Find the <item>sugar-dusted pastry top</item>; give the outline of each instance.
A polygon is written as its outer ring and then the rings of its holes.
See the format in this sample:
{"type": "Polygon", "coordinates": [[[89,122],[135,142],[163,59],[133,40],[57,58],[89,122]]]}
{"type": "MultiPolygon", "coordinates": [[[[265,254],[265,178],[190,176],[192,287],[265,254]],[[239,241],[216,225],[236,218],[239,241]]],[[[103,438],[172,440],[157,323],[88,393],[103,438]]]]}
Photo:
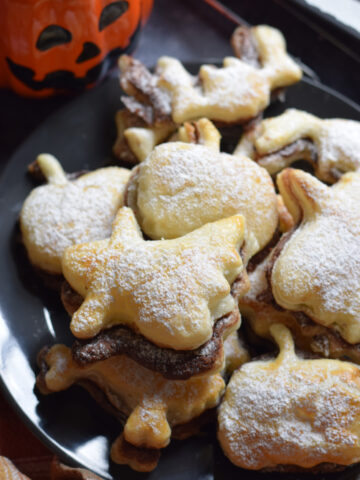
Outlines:
{"type": "Polygon", "coordinates": [[[235,57],[224,57],[222,68],[218,68],[212,65],[202,65],[197,77],[191,76],[177,59],[169,57],[161,57],[157,62],[158,86],[168,92],[171,100],[172,118],[174,122],[178,123],[203,117],[228,123],[237,123],[249,118],[253,118],[269,104],[271,90],[289,85],[301,79],[301,70],[287,54],[285,41],[281,33],[277,30],[268,26],[262,25],[250,29],[258,54],[260,64],[259,68],[235,57]]]}
{"type": "Polygon", "coordinates": [[[297,311],[286,310],[278,306],[274,300],[268,275],[279,245],[270,254],[250,272],[248,276],[251,287],[249,291],[241,297],[239,304],[242,317],[246,319],[246,323],[257,336],[271,340],[270,327],[275,323],[281,323],[291,330],[297,348],[307,352],[312,352],[325,358],[346,359],[360,365],[360,355],[359,344],[351,344],[346,341],[334,330],[312,320],[307,314],[297,311]]]}
{"type": "Polygon", "coordinates": [[[354,344],[360,342],[360,173],[347,173],[333,187],[328,187],[311,175],[300,170],[286,169],[278,175],[277,180],[279,189],[285,204],[298,225],[281,250],[273,266],[271,274],[271,288],[276,302],[285,309],[303,312],[316,322],[335,330],[348,342],[354,344]]]}
{"type": "Polygon", "coordinates": [[[209,340],[212,335],[214,322],[234,309],[235,302],[230,292],[231,283],[244,271],[239,249],[244,240],[245,228],[243,216],[237,215],[206,225],[180,238],[172,240],[148,241],[143,239],[132,210],[125,208],[120,209],[113,224],[113,232],[110,239],[70,247],[65,252],[62,264],[64,276],[73,288],[84,297],[84,302],[72,317],[71,328],[74,335],[80,338],[89,338],[97,334],[101,329],[117,324],[127,324],[160,347],[167,347],[179,350],[193,350],[209,340]]]}
{"type": "Polygon", "coordinates": [[[360,122],[342,119],[328,119],[324,120],[305,112],[294,109],[288,109],[282,115],[263,120],[254,130],[244,135],[238,145],[234,153],[238,154],[247,155],[256,160],[272,174],[276,173],[296,160],[304,159],[313,164],[316,176],[326,182],[333,183],[345,172],[357,170],[360,166],[360,122]]]}
{"type": "Polygon", "coordinates": [[[356,365],[336,360],[305,360],[295,355],[292,336],[286,327],[276,324],[271,327],[271,332],[279,347],[280,352],[276,359],[268,361],[256,361],[245,364],[233,374],[219,409],[219,421],[218,438],[225,453],[234,464],[249,469],[275,468],[284,465],[312,468],[323,463],[349,465],[360,461],[360,370],[356,365]]]}
{"type": "Polygon", "coordinates": [[[171,142],[157,146],[143,163],[139,165],[137,174],[130,182],[131,188],[135,189],[133,204],[129,204],[135,211],[141,227],[146,234],[154,239],[179,237],[207,223],[239,213],[245,217],[247,231],[246,256],[250,257],[270,241],[278,225],[277,201],[274,186],[268,173],[247,157],[237,157],[217,151],[208,138],[206,145],[195,145],[182,142],[171,142]]]}
{"type": "Polygon", "coordinates": [[[20,223],[23,240],[31,262],[36,266],[51,273],[61,274],[61,259],[65,249],[74,244],[103,239],[109,237],[111,233],[111,225],[117,211],[123,204],[124,190],[130,175],[130,171],[124,168],[112,167],[104,168],[83,175],[75,180],[69,181],[59,163],[52,155],[44,154],[38,157],[37,162],[48,183],[33,190],[25,201],[20,214],[20,223]]]}
{"type": "Polygon", "coordinates": [[[229,56],[224,58],[222,67],[218,68],[213,65],[202,65],[197,75],[191,75],[177,58],[163,56],[158,60],[155,73],[151,74],[141,63],[125,55],[120,58],[119,64],[121,71],[120,83],[123,89],[129,96],[122,98],[127,109],[150,125],[158,125],[166,123],[181,123],[204,117],[224,123],[241,123],[255,117],[269,105],[271,90],[290,85],[300,80],[302,75],[301,70],[286,52],[285,39],[279,31],[269,26],[262,25],[249,29],[242,26],[233,33],[232,42],[236,54],[239,58],[229,56]]]}
{"type": "Polygon", "coordinates": [[[73,384],[82,380],[89,380],[98,386],[117,410],[128,417],[125,424],[123,432],[126,441],[136,446],[150,448],[163,448],[170,442],[171,428],[176,425],[185,423],[198,416],[206,410],[216,406],[224,389],[224,382],[220,374],[190,379],[185,381],[167,380],[159,374],[147,369],[135,362],[125,355],[121,355],[80,368],[72,359],[71,349],[63,345],[55,345],[45,355],[45,360],[48,370],[44,377],[38,382],[41,389],[46,393],[55,392],[69,388],[73,384]]]}

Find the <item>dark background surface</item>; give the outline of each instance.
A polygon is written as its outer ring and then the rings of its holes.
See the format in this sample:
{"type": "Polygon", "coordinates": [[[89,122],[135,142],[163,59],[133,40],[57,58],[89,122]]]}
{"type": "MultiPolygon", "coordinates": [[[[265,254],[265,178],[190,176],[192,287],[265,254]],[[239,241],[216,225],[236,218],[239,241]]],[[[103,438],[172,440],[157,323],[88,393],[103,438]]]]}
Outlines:
{"type": "MultiPolygon", "coordinates": [[[[290,0],[223,0],[225,4],[240,16],[251,24],[266,23],[281,29],[287,40],[289,51],[313,70],[322,82],[334,88],[360,104],[360,51],[357,39],[306,11],[290,0]]],[[[160,55],[173,55],[186,62],[220,59],[231,53],[229,38],[236,25],[222,16],[201,0],[155,0],[154,9],[149,21],[142,34],[135,56],[149,66],[153,66],[160,55]]],[[[8,90],[0,89],[0,174],[14,151],[33,130],[51,114],[72,100],[72,96],[61,96],[40,100],[22,98],[8,90]]]]}

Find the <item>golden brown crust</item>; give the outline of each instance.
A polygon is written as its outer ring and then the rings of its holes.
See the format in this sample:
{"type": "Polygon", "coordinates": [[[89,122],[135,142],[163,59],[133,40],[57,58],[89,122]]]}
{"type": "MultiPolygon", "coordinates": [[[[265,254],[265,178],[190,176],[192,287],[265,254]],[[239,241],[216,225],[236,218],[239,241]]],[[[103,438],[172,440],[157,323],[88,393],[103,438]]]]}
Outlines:
{"type": "Polygon", "coordinates": [[[294,162],[300,160],[304,160],[312,166],[315,176],[327,183],[335,183],[346,172],[359,170],[360,161],[360,142],[359,138],[360,128],[360,123],[355,121],[342,119],[321,119],[306,112],[294,109],[288,109],[279,116],[266,119],[260,123],[259,127],[256,131],[244,133],[236,149],[238,153],[249,151],[252,158],[274,175],[294,162]]]}

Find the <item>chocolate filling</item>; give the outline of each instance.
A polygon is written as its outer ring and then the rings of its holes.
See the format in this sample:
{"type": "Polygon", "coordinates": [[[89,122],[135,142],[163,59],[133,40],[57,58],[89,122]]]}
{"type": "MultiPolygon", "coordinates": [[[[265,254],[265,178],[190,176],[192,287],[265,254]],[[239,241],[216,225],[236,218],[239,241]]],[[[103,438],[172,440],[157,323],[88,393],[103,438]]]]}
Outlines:
{"type": "Polygon", "coordinates": [[[169,112],[171,111],[170,102],[168,95],[156,86],[156,82],[154,81],[154,77],[146,67],[139,61],[129,56],[123,56],[121,59],[121,72],[120,85],[124,91],[129,97],[123,96],[121,98],[127,109],[134,113],[144,120],[148,125],[172,123],[172,119],[169,112]]]}
{"type": "Polygon", "coordinates": [[[272,292],[271,285],[271,276],[274,265],[285,245],[295,230],[295,228],[283,235],[272,251],[266,270],[267,288],[257,295],[256,300],[260,305],[263,304],[263,308],[270,306],[279,311],[287,314],[288,316],[286,320],[279,319],[280,322],[284,322],[288,328],[292,331],[296,345],[301,349],[309,350],[326,358],[349,359],[354,362],[360,364],[360,344],[350,344],[340,336],[338,332],[334,331],[331,327],[325,327],[318,323],[305,313],[301,311],[293,311],[285,309],[277,304],[272,292]]]}
{"type": "Polygon", "coordinates": [[[236,29],[232,35],[231,40],[231,45],[233,49],[235,54],[238,58],[254,67],[259,68],[261,67],[260,59],[259,56],[255,40],[251,32],[251,28],[241,26],[236,29]]]}
{"type": "Polygon", "coordinates": [[[278,163],[282,165],[281,169],[289,165],[298,160],[304,160],[308,162],[315,168],[317,163],[318,157],[317,152],[317,148],[314,143],[311,139],[304,138],[297,140],[290,144],[275,152],[265,155],[256,154],[255,160],[263,164],[266,162],[266,164],[271,163],[278,163]]]}
{"type": "MultiPolygon", "coordinates": [[[[126,354],[135,361],[149,369],[161,373],[166,379],[178,379],[185,380],[195,375],[199,375],[221,367],[223,354],[223,343],[226,332],[231,331],[240,321],[240,314],[237,306],[233,311],[225,315],[216,321],[211,338],[206,343],[194,350],[177,350],[159,347],[142,335],[123,325],[117,325],[101,332],[91,340],[85,341],[77,340],[72,347],[73,358],[80,366],[107,359],[114,355],[126,354]]],[[[64,306],[70,315],[74,313],[81,304],[84,299],[65,281],[62,288],[61,296],[64,306]]],[[[231,291],[234,298],[238,299],[249,287],[247,275],[243,274],[234,281],[231,291]]]]}
{"type": "Polygon", "coordinates": [[[226,331],[239,322],[240,315],[237,309],[224,316],[216,322],[211,339],[203,345],[194,350],[175,350],[167,348],[161,348],[151,342],[141,335],[134,332],[126,326],[116,326],[103,331],[87,343],[76,341],[73,345],[72,350],[73,358],[80,366],[107,359],[114,355],[126,354],[135,361],[149,369],[160,373],[167,379],[185,380],[193,376],[205,373],[221,365],[223,346],[223,336],[226,331]]]}

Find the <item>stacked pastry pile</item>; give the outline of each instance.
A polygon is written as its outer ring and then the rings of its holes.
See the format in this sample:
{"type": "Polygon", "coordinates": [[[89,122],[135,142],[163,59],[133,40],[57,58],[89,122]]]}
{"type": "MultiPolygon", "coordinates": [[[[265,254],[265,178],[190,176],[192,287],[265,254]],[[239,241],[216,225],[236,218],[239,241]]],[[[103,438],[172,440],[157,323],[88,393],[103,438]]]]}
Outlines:
{"type": "Polygon", "coordinates": [[[360,128],[356,122],[318,119],[302,112],[288,111],[278,118],[248,123],[269,105],[271,92],[300,80],[301,71],[286,53],[284,40],[278,31],[266,26],[236,30],[232,41],[237,57],[224,58],[223,67],[203,66],[195,78],[175,59],[161,58],[153,75],[134,59],[121,57],[121,86],[128,96],[122,99],[126,108],[117,115],[119,134],[113,151],[120,159],[140,163],[131,171],[114,166],[69,179],[54,156],[39,155],[36,165],[48,183],[35,189],[25,201],[20,220],[23,240],[32,264],[48,276],[57,274],[62,280],[61,298],[71,317],[70,328],[77,340],[71,348],[61,345],[44,348],[39,355],[38,386],[42,393],[56,392],[78,382],[123,423],[124,429],[111,448],[111,459],[141,471],[151,471],[171,437],[184,438],[195,433],[222,399],[228,374],[235,369],[219,409],[219,440],[227,456],[238,466],[253,469],[311,468],[330,469],[359,461],[360,369],[345,361],[312,359],[313,351],[324,357],[358,359],[360,270],[357,184],[360,173],[347,173],[331,188],[304,171],[285,169],[276,177],[280,195],[268,171],[273,174],[300,157],[311,161],[319,178],[334,181],[344,172],[359,168],[358,136],[338,137],[339,129],[356,132],[360,128]],[[281,351],[275,360],[268,358],[250,362],[238,332],[241,322],[239,304],[255,338],[274,339],[281,351]],[[220,152],[220,133],[211,121],[221,125],[246,123],[245,133],[233,155],[220,152]],[[293,342],[305,352],[295,355],[293,342]]]}

